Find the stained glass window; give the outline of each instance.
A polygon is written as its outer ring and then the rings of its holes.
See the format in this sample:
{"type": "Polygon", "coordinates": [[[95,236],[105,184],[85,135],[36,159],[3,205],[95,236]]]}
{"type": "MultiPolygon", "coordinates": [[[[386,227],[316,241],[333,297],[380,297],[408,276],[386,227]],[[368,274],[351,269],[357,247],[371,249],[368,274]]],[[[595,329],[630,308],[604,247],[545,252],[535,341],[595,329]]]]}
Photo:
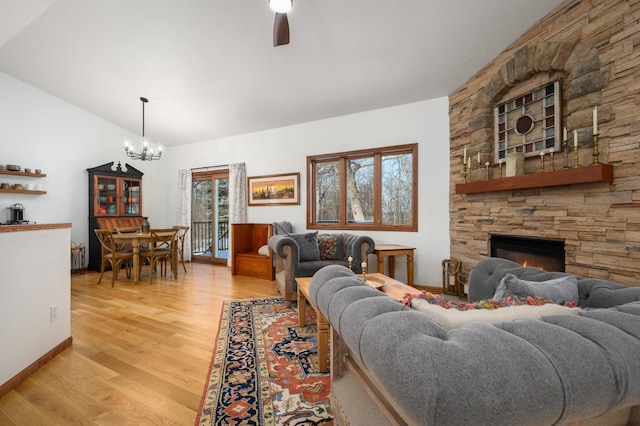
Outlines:
{"type": "Polygon", "coordinates": [[[494,127],[495,135],[495,162],[506,158],[507,153],[516,152],[523,152],[525,157],[538,156],[543,149],[546,153],[561,150],[562,146],[561,136],[560,81],[557,80],[535,90],[503,103],[496,106],[494,113],[495,123],[494,127]]]}

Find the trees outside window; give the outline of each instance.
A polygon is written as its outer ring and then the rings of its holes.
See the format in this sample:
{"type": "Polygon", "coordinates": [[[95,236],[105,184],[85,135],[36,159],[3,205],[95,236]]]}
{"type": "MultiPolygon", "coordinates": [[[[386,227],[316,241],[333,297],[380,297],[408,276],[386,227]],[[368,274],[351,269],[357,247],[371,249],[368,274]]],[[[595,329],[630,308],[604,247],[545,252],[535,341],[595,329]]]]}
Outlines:
{"type": "Polygon", "coordinates": [[[405,145],[307,157],[308,171],[308,189],[307,228],[312,229],[361,229],[417,231],[417,179],[418,173],[417,156],[418,144],[405,145]]]}

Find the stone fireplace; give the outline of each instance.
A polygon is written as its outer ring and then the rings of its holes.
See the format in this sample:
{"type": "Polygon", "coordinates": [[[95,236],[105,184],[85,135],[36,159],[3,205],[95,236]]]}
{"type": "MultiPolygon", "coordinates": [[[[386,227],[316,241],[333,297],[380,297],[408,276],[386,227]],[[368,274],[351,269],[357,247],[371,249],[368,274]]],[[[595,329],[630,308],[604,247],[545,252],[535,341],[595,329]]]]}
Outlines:
{"type": "Polygon", "coordinates": [[[640,286],[640,113],[640,3],[621,0],[597,0],[586,2],[566,1],[535,25],[462,86],[449,95],[450,139],[450,258],[461,260],[463,271],[468,273],[479,260],[491,256],[490,241],[497,235],[515,235],[530,238],[541,238],[564,242],[564,271],[577,275],[606,279],[630,286],[640,286]],[[557,150],[541,172],[541,159],[533,157],[525,158],[524,175],[516,177],[527,181],[512,185],[498,184],[499,174],[495,159],[494,107],[555,79],[561,81],[561,126],[572,134],[575,130],[579,139],[578,167],[573,169],[573,149],[569,153],[569,168],[561,150],[557,150]],[[593,165],[592,109],[596,106],[598,110],[600,165],[593,165]],[[470,184],[464,181],[463,151],[474,157],[470,184]],[[573,179],[577,174],[573,170],[592,175],[608,170],[609,178],[573,179]],[[485,162],[490,162],[491,176],[485,173],[485,162]],[[555,157],[555,173],[548,168],[555,157]],[[494,184],[482,185],[483,178],[494,184]],[[474,183],[482,188],[470,188],[474,183]],[[572,178],[564,181],[565,174],[572,178]]]}
{"type": "Polygon", "coordinates": [[[513,261],[524,266],[537,267],[547,271],[560,272],[565,272],[565,244],[564,240],[551,239],[532,237],[526,237],[510,235],[492,234],[489,241],[490,245],[489,249],[491,257],[499,257],[513,261]]]}

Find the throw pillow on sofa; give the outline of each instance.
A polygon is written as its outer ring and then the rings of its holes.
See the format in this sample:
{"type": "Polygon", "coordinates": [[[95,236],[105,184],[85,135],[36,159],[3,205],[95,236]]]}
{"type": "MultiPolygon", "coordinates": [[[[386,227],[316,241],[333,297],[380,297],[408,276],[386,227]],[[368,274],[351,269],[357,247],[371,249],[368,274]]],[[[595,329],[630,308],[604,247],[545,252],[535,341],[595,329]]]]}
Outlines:
{"type": "Polygon", "coordinates": [[[578,302],[579,298],[577,280],[577,276],[567,276],[551,280],[538,282],[522,280],[512,274],[508,273],[503,278],[497,288],[493,298],[494,300],[501,299],[511,296],[525,297],[532,296],[536,296],[553,301],[554,303],[574,305],[578,302]]]}
{"type": "Polygon", "coordinates": [[[320,259],[319,255],[318,238],[317,240],[318,232],[316,232],[301,234],[288,234],[287,236],[295,240],[298,246],[299,250],[299,255],[300,261],[312,261],[320,259]]]}
{"type": "Polygon", "coordinates": [[[319,255],[320,260],[339,260],[343,258],[343,239],[341,234],[320,234],[317,238],[318,243],[319,255]]]}

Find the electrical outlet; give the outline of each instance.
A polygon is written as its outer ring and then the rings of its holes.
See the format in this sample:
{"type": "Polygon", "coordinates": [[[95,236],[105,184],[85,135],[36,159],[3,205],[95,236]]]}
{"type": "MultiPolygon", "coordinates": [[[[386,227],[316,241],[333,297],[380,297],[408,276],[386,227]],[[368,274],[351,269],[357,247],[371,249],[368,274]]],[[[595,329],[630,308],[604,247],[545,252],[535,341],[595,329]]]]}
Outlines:
{"type": "Polygon", "coordinates": [[[51,305],[50,308],[50,322],[54,322],[57,321],[58,317],[58,305],[51,305]]]}

